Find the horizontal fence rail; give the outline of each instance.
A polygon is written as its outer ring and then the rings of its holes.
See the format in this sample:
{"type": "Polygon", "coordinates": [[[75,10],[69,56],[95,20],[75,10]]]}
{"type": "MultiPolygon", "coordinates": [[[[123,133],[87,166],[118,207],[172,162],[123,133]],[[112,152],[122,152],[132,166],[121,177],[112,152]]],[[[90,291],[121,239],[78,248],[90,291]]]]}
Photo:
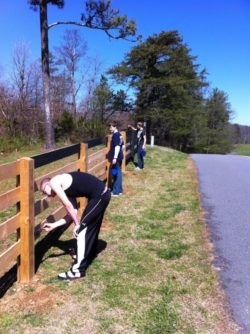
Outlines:
{"type": "Polygon", "coordinates": [[[19,172],[19,166],[20,162],[18,161],[16,161],[16,162],[0,165],[0,181],[13,177],[15,177],[19,172]]]}
{"type": "MultiPolygon", "coordinates": [[[[76,154],[80,152],[80,144],[76,144],[74,145],[68,146],[68,147],[55,150],[46,153],[33,156],[30,158],[34,159],[35,164],[35,168],[41,167],[48,164],[64,158],[74,154],[76,154]]],[[[99,145],[103,144],[103,142],[102,138],[96,138],[85,143],[88,144],[88,148],[92,148],[99,145]]]]}
{"type": "MultiPolygon", "coordinates": [[[[12,163],[0,165],[0,181],[4,181],[11,178],[16,178],[16,187],[7,191],[0,193],[0,211],[8,210],[11,207],[16,206],[16,211],[12,216],[2,223],[0,223],[0,241],[6,239],[15,232],[18,240],[0,253],[0,276],[7,271],[13,261],[17,263],[18,267],[18,281],[23,282],[27,282],[31,281],[35,273],[34,259],[35,249],[35,241],[41,234],[41,227],[46,222],[54,222],[62,217],[66,217],[67,213],[63,206],[58,207],[44,219],[38,223],[35,218],[53,205],[57,199],[44,197],[40,199],[35,200],[35,194],[39,189],[41,180],[46,177],[52,177],[58,174],[71,172],[77,170],[90,173],[105,181],[110,185],[111,181],[111,165],[109,159],[109,155],[111,140],[111,134],[106,139],[106,143],[105,148],[101,148],[95,152],[91,152],[90,149],[105,143],[101,137],[87,142],[87,143],[71,145],[71,146],[27,158],[22,158],[12,163]],[[79,155],[76,160],[50,172],[36,178],[34,176],[35,169],[75,154],[79,155]]],[[[125,162],[132,157],[135,147],[133,132],[129,131],[127,135],[123,130],[122,134],[124,142],[124,159],[122,167],[123,173],[125,170],[125,162]]],[[[86,201],[83,197],[78,200],[79,214],[85,208],[86,201]]]]}

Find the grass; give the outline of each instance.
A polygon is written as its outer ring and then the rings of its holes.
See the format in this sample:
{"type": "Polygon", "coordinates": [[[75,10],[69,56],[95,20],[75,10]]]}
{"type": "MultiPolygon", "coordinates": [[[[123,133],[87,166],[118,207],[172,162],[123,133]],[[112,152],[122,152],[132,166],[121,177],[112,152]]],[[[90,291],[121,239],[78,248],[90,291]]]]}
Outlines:
{"type": "MultiPolygon", "coordinates": [[[[124,178],[124,195],[118,198],[112,198],[104,220],[109,223],[110,229],[101,230],[100,239],[106,248],[101,252],[89,268],[85,279],[69,283],[57,281],[57,273],[69,269],[71,259],[57,247],[51,247],[44,257],[36,276],[36,281],[28,285],[14,285],[0,301],[0,325],[4,333],[34,333],[119,334],[156,334],[235,333],[237,328],[224,309],[224,298],[219,286],[217,275],[211,264],[210,248],[199,202],[196,174],[190,158],[186,155],[166,148],[155,147],[147,151],[146,166],[144,171],[135,172],[132,164],[127,166],[127,172],[124,178]]],[[[70,228],[62,236],[57,246],[67,245],[67,240],[73,238],[70,228]]]]}
{"type": "Polygon", "coordinates": [[[239,145],[235,145],[233,150],[232,153],[234,154],[246,156],[250,156],[250,144],[237,144],[239,145]]]}
{"type": "Polygon", "coordinates": [[[41,146],[39,145],[34,145],[34,147],[27,147],[26,149],[20,150],[16,150],[10,153],[1,153],[0,158],[0,164],[3,164],[11,162],[16,160],[22,157],[29,157],[38,154],[42,153],[41,146]]]}
{"type": "Polygon", "coordinates": [[[168,246],[164,249],[157,250],[157,255],[161,258],[168,260],[173,259],[177,259],[183,256],[186,251],[189,247],[189,246],[185,244],[178,240],[177,240],[174,239],[169,241],[168,246]]]}

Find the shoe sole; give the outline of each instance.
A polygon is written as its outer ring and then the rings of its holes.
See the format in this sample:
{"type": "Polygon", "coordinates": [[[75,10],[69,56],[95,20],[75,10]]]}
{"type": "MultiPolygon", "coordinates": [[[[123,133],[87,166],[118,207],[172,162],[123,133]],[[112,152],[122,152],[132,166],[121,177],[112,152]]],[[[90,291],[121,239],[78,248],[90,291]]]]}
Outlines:
{"type": "Polygon", "coordinates": [[[84,278],[84,276],[80,277],[72,278],[63,278],[58,276],[58,279],[62,281],[71,281],[78,280],[84,278]]]}
{"type": "Polygon", "coordinates": [[[65,276],[67,277],[62,277],[58,275],[59,276],[57,276],[59,280],[66,281],[71,281],[80,279],[85,277],[85,274],[84,276],[76,277],[71,277],[67,275],[65,276]]]}

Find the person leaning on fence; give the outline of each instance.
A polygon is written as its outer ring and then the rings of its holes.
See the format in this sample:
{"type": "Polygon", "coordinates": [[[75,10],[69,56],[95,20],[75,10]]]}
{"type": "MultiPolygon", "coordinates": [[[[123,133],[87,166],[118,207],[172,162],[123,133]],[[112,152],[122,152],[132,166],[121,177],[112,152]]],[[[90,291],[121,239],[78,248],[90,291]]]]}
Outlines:
{"type": "Polygon", "coordinates": [[[114,121],[110,123],[110,131],[112,134],[109,159],[111,164],[111,170],[113,175],[112,194],[113,196],[117,196],[122,194],[123,191],[122,186],[122,173],[121,168],[123,157],[123,139],[121,134],[118,130],[118,126],[117,122],[114,121]]]}
{"type": "Polygon", "coordinates": [[[135,131],[136,131],[137,143],[136,141],[137,147],[137,167],[134,169],[139,170],[140,170],[144,168],[144,162],[146,143],[146,134],[142,122],[137,122],[137,126],[135,129],[133,126],[129,125],[127,126],[130,128],[135,131]]]}
{"type": "Polygon", "coordinates": [[[96,250],[99,233],[105,211],[109,203],[111,197],[110,192],[102,181],[90,174],[82,172],[73,172],[54,176],[53,178],[46,178],[41,181],[40,186],[40,190],[49,197],[57,195],[68,213],[66,219],[63,218],[53,223],[45,223],[42,228],[46,231],[50,231],[59,226],[66,224],[68,220],[73,220],[75,225],[74,230],[74,235],[77,240],[77,254],[76,259],[72,267],[68,272],[60,273],[57,277],[62,280],[74,280],[85,276],[85,272],[89,264],[96,254],[96,250]],[[79,197],[83,197],[87,198],[88,202],[80,220],[80,222],[77,217],[77,205],[76,198],[79,197]]]}

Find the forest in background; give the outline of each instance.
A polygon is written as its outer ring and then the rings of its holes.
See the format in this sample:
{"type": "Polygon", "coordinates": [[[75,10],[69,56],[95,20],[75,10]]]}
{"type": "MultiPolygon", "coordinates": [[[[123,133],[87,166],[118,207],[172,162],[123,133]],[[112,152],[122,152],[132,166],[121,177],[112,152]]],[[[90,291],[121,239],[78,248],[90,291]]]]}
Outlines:
{"type": "MultiPolygon", "coordinates": [[[[99,59],[88,56],[89,47],[82,37],[81,28],[66,29],[60,45],[49,53],[48,59],[49,79],[49,104],[52,117],[51,122],[56,142],[64,141],[68,143],[80,142],[107,133],[107,126],[111,120],[119,120],[122,128],[138,120],[147,123],[147,136],[154,135],[157,144],[171,147],[184,152],[225,153],[230,152],[234,143],[250,143],[250,127],[230,123],[233,118],[233,112],[226,92],[210,86],[206,78],[206,70],[197,63],[197,57],[191,54],[191,50],[183,40],[178,31],[163,31],[144,40],[137,39],[136,45],[132,45],[131,49],[120,63],[105,71],[99,59]]],[[[43,59],[30,59],[28,44],[21,42],[14,49],[12,60],[12,70],[7,79],[0,81],[0,132],[1,138],[0,151],[18,149],[24,145],[44,144],[46,140],[46,129],[48,121],[45,116],[46,112],[44,86],[43,59]]],[[[109,34],[111,23],[116,17],[116,25],[120,27],[120,34],[117,38],[125,38],[136,34],[135,22],[130,23],[124,15],[122,20],[117,11],[111,11],[111,1],[86,1],[86,14],[82,16],[84,25],[89,28],[96,29],[93,22],[97,22],[105,33],[109,34]],[[90,17],[96,21],[88,22],[90,17]],[[106,21],[97,21],[100,17],[106,21]]],[[[64,1],[53,1],[54,5],[63,7],[64,1]]],[[[33,6],[38,6],[39,1],[28,1],[33,6]]]]}
{"type": "Polygon", "coordinates": [[[232,135],[233,133],[232,139],[232,143],[235,144],[250,144],[250,126],[235,124],[233,124],[231,125],[232,129],[232,135]]]}

